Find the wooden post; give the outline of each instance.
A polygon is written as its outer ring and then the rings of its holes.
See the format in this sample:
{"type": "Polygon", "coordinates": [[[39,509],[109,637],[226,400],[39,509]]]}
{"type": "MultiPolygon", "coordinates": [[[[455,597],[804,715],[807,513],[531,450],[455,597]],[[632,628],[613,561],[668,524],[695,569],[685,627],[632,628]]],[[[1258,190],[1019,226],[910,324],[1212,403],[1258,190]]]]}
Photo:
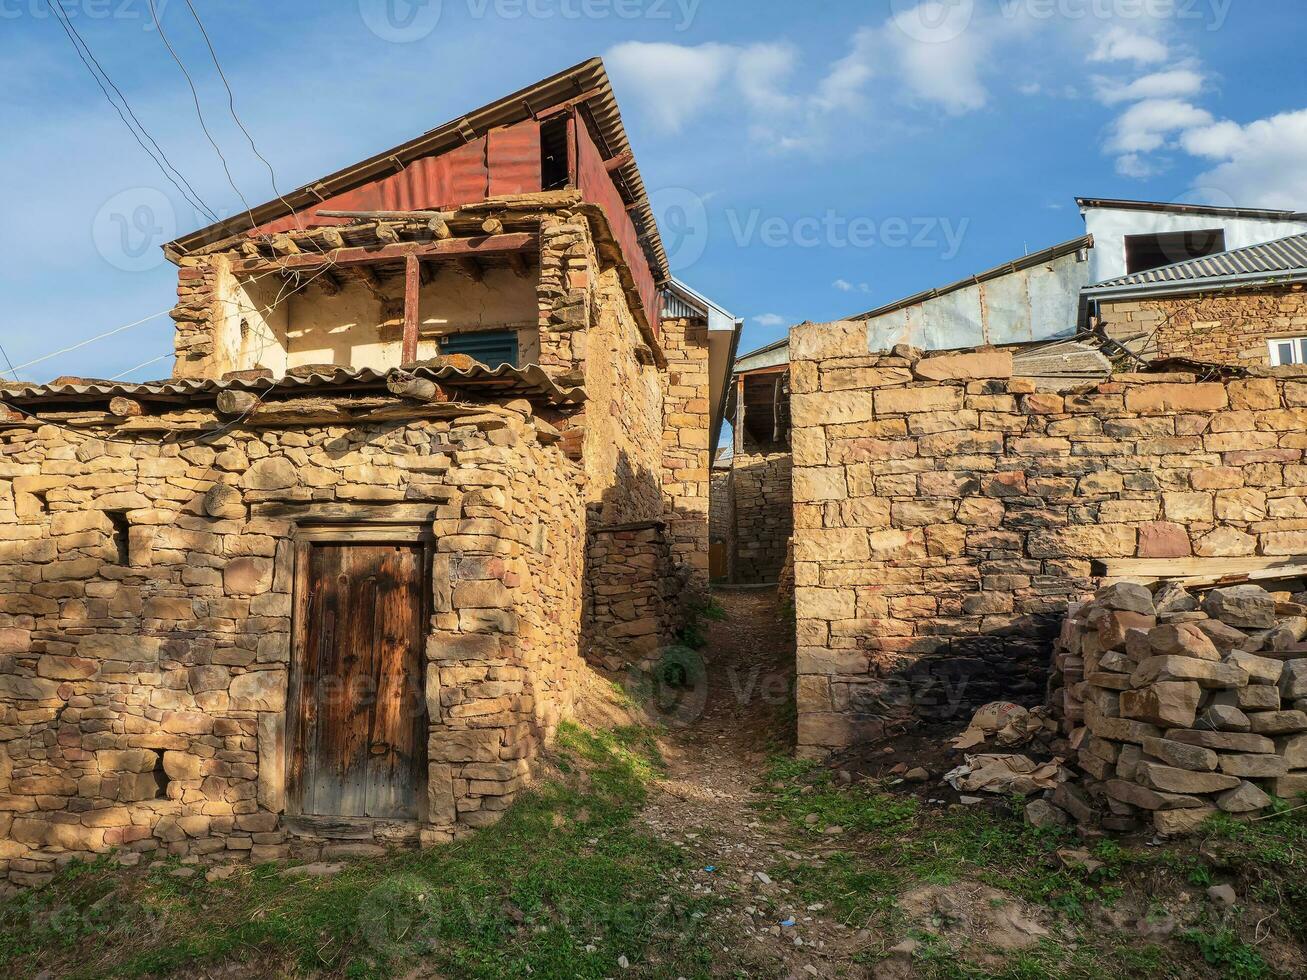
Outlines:
{"type": "Polygon", "coordinates": [[[744,386],[744,377],[741,375],[737,377],[736,394],[735,419],[733,425],[734,455],[742,455],[744,443],[744,422],[745,414],[744,399],[745,395],[744,386]]]}
{"type": "Polygon", "coordinates": [[[421,281],[420,259],[415,255],[409,255],[406,259],[404,322],[401,359],[401,364],[411,364],[417,361],[419,316],[419,297],[421,281]]]}
{"type": "Polygon", "coordinates": [[[567,140],[569,186],[573,188],[579,188],[579,139],[578,128],[579,122],[576,109],[574,108],[568,113],[566,134],[567,140]]]}

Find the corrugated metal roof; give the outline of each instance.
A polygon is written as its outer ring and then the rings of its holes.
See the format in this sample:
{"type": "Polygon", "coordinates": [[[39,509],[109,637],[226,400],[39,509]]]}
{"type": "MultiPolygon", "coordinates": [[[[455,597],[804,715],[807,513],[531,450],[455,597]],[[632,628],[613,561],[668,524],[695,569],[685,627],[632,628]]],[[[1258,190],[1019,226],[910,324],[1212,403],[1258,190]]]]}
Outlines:
{"type": "MultiPolygon", "coordinates": [[[[593,58],[433,129],[413,140],[383,152],[223,222],[193,232],[164,247],[173,254],[186,254],[200,247],[288,215],[333,195],[395,172],[396,168],[421,157],[447,152],[495,128],[522,121],[592,90],[594,94],[584,103],[611,159],[632,148],[602,58],[593,58]]],[[[632,213],[659,283],[670,276],[665,250],[639,169],[633,157],[613,173],[624,183],[634,203],[632,213]]]]}
{"type": "Polygon", "coordinates": [[[1201,284],[1233,279],[1275,279],[1295,275],[1307,275],[1307,234],[1300,234],[1269,242],[1189,260],[1106,281],[1089,287],[1089,292],[1128,287],[1146,287],[1152,285],[1190,283],[1201,284]]]}
{"type": "MultiPolygon", "coordinates": [[[[273,393],[299,394],[322,389],[364,389],[384,387],[389,370],[339,367],[333,370],[291,374],[275,379],[173,379],[140,383],[88,379],[80,383],[36,385],[19,382],[0,382],[0,401],[21,405],[39,402],[96,402],[119,396],[144,400],[206,399],[228,390],[273,393]]],[[[420,378],[446,383],[453,387],[486,388],[496,397],[537,399],[559,407],[578,406],[587,398],[583,387],[562,388],[540,367],[535,365],[519,368],[502,365],[493,369],[478,364],[470,368],[416,366],[410,373],[420,378]]]]}

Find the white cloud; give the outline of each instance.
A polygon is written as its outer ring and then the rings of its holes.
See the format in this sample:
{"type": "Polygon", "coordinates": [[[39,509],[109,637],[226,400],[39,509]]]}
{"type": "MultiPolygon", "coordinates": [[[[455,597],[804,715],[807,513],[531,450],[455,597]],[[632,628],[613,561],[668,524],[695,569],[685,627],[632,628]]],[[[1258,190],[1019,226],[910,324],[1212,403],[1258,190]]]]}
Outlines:
{"type": "Polygon", "coordinates": [[[1113,105],[1124,102],[1148,99],[1179,99],[1195,97],[1203,90],[1204,76],[1193,67],[1181,67],[1146,75],[1128,83],[1104,76],[1095,76],[1093,80],[1097,99],[1105,105],[1113,105]]]}
{"type": "Polygon", "coordinates": [[[757,315],[752,318],[753,322],[765,327],[772,327],[785,325],[790,321],[778,314],[772,313],[764,313],[766,314],[757,315]]]}
{"type": "Polygon", "coordinates": [[[1023,95],[1032,96],[1041,94],[1043,90],[1043,86],[1037,82],[1031,82],[1018,85],[1018,92],[1023,95]]]}
{"type": "Polygon", "coordinates": [[[688,46],[666,43],[624,42],[612,47],[605,56],[606,62],[621,91],[628,91],[643,104],[657,125],[669,132],[677,132],[687,120],[712,105],[722,93],[724,83],[736,65],[740,50],[733,46],[716,43],[688,46]]]}
{"type": "Polygon", "coordinates": [[[1116,171],[1122,176],[1137,179],[1146,179],[1161,173],[1163,168],[1143,155],[1134,153],[1129,153],[1118,158],[1116,162],[1116,171]]]}
{"type": "Polygon", "coordinates": [[[870,289],[869,284],[865,282],[853,283],[840,277],[832,283],[833,287],[842,292],[852,292],[869,293],[870,289]]]}
{"type": "Polygon", "coordinates": [[[1170,52],[1166,44],[1148,33],[1118,25],[1110,28],[1101,36],[1089,60],[1095,62],[1133,61],[1137,64],[1148,64],[1159,63],[1167,60],[1170,52]]]}
{"type": "Polygon", "coordinates": [[[1211,125],[1213,118],[1210,113],[1187,102],[1170,99],[1149,99],[1131,106],[1115,123],[1108,145],[1109,151],[1120,154],[1138,154],[1156,151],[1167,145],[1168,137],[1196,127],[1211,125]]]}
{"type": "Polygon", "coordinates": [[[1219,162],[1218,166],[1200,176],[1195,182],[1207,189],[1205,193],[1245,206],[1307,210],[1307,169],[1302,165],[1307,156],[1307,108],[1277,115],[1241,126],[1231,121],[1224,121],[1190,130],[1181,137],[1181,145],[1192,155],[1219,162]]]}

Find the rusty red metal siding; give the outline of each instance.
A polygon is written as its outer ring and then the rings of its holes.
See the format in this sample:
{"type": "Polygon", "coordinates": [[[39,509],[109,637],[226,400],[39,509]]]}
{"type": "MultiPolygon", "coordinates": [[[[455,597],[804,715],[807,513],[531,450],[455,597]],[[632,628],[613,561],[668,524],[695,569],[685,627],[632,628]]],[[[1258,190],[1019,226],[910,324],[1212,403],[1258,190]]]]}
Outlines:
{"type": "Polygon", "coordinates": [[[539,192],[542,187],[541,165],[540,124],[533,119],[518,124],[491,131],[487,138],[487,166],[489,178],[489,193],[491,197],[539,192]]]}
{"type": "Polygon", "coordinates": [[[487,196],[488,178],[485,137],[438,156],[419,159],[400,172],[331,197],[307,211],[272,222],[256,230],[253,235],[272,233],[316,226],[349,223],[347,219],[317,217],[318,210],[407,210],[440,209],[481,201],[487,196]]]}
{"type": "Polygon", "coordinates": [[[634,224],[629,215],[625,202],[607,170],[603,157],[590,135],[585,125],[577,125],[576,134],[578,187],[585,199],[603,208],[613,234],[622,249],[635,281],[649,325],[655,336],[659,336],[659,319],[660,307],[655,280],[634,224]]]}

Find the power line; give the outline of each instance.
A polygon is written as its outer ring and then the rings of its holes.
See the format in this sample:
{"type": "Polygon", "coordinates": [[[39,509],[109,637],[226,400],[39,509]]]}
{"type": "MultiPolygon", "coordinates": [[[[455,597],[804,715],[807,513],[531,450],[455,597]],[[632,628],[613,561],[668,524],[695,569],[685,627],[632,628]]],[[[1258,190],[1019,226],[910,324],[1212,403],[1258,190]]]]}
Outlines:
{"type": "Polygon", "coordinates": [[[191,0],[185,0],[207,46],[216,69],[228,94],[229,109],[233,119],[246,137],[253,153],[265,166],[269,172],[272,188],[278,199],[294,216],[296,212],[282,194],[278,186],[276,173],[270,161],[258,150],[253,137],[241,119],[236,109],[234,93],[220,62],[213,44],[196,9],[191,0]]]}
{"type": "Polygon", "coordinates": [[[164,176],[189,203],[212,220],[217,220],[217,215],[203,200],[177,168],[173,165],[158,143],[140,121],[126,98],[95,56],[88,44],[62,9],[59,0],[47,0],[47,5],[54,14],[77,55],[123,123],[130,131],[138,144],[150,157],[164,176]],[[121,101],[121,107],[109,92],[111,87],[121,101]]]}
{"type": "Polygon", "coordinates": [[[251,206],[235,182],[226,158],[211,133],[206,123],[197,88],[190,74],[166,35],[155,5],[155,0],[148,0],[149,7],[156,30],[172,58],[182,73],[191,91],[198,121],[208,141],[219,158],[229,184],[236,193],[244,206],[252,226],[256,225],[251,206]]]}

